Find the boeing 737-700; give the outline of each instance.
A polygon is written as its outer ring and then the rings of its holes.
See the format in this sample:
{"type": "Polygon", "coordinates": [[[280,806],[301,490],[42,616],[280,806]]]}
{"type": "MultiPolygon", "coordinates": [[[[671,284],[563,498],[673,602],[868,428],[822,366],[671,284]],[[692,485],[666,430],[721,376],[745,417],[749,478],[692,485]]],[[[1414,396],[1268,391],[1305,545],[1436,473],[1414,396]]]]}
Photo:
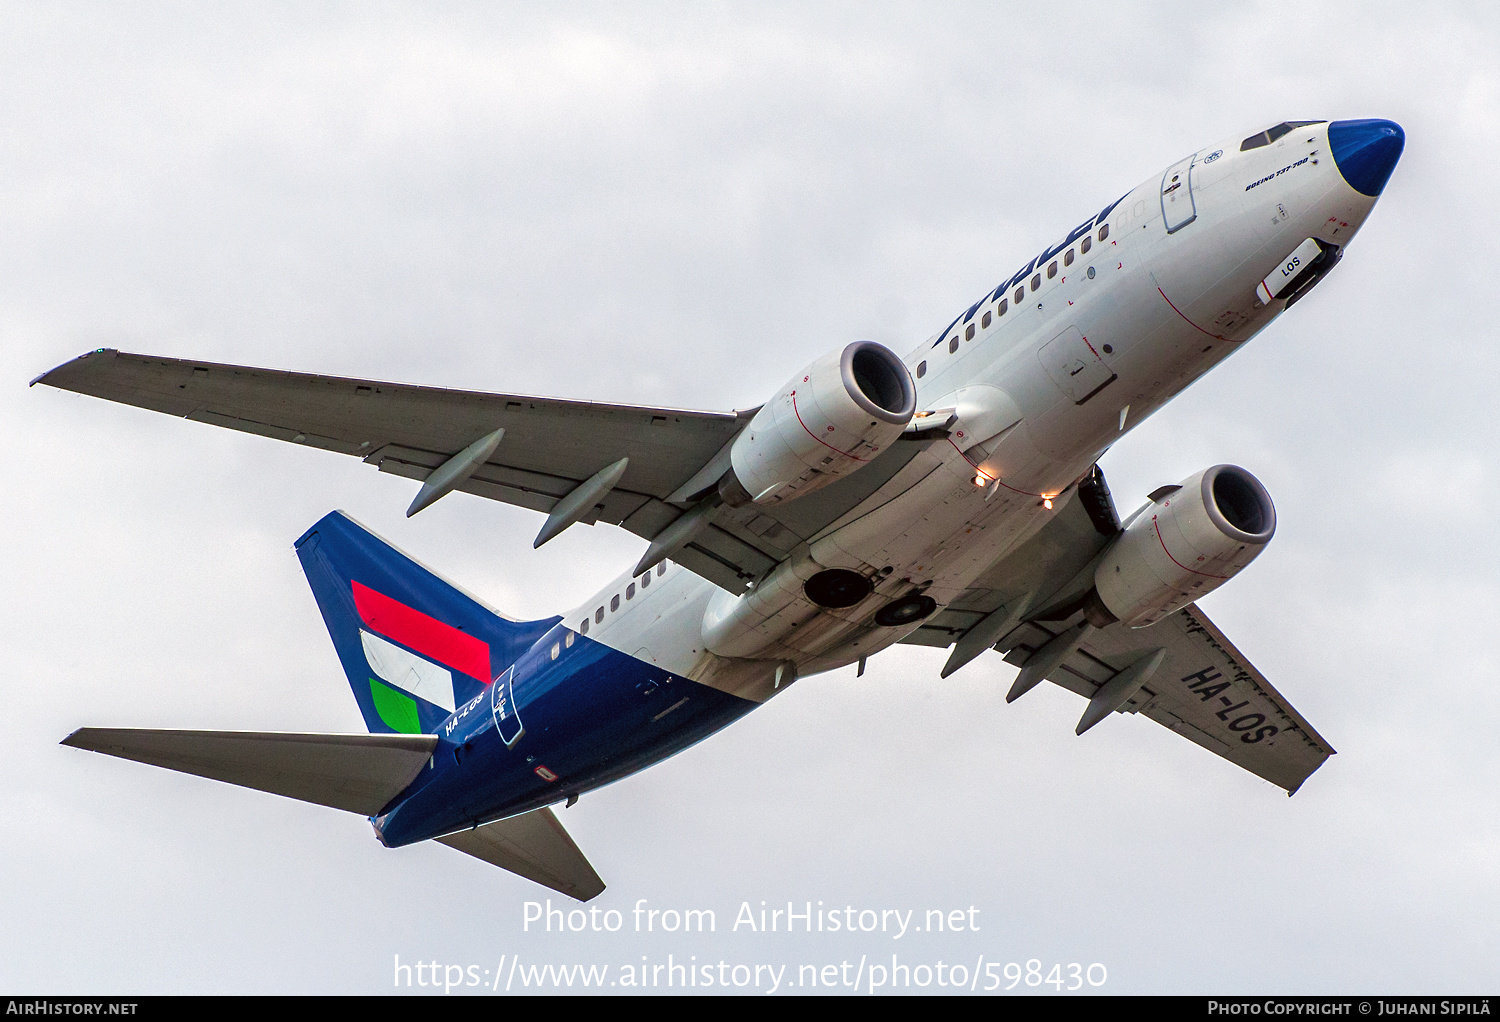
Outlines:
{"type": "Polygon", "coordinates": [[[1019,667],[1008,701],[1048,680],[1084,698],[1079,735],[1116,712],[1141,714],[1292,794],[1334,750],[1195,605],[1246,567],[1272,540],[1278,516],[1266,488],[1244,467],[1217,464],[1157,490],[1122,521],[1096,461],[1126,433],[1305,297],[1337,264],[1375,205],[1405,146],[1402,128],[1388,120],[1286,121],[1197,150],[1081,219],[904,356],[862,339],[819,356],[755,409],[719,413],[467,392],[96,350],[32,381],[341,454],[422,483],[409,516],[457,489],[545,514],[535,547],[578,523],[618,525],[649,542],[640,560],[583,604],[535,621],[511,620],[419,565],[339,511],[316,521],[294,545],[370,733],[304,734],[81,728],[63,743],[365,814],[387,847],[434,839],[585,901],[605,886],[549,808],[656,763],[728,725],[804,678],[864,661],[898,642],[949,648],[945,678],[991,648],[1019,667]]]}

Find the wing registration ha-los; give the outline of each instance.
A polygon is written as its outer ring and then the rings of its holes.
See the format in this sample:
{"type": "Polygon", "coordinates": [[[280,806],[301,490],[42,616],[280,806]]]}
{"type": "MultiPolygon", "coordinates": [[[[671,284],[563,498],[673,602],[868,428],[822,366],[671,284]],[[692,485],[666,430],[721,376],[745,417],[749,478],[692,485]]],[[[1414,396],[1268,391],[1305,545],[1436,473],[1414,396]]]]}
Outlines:
{"type": "Polygon", "coordinates": [[[993,648],[1020,668],[1009,701],[1047,680],[1080,695],[1079,735],[1116,712],[1142,714],[1229,762],[1294,793],[1334,750],[1195,604],[1246,568],[1273,538],[1278,514],[1266,489],[1245,467],[1215,464],[1160,489],[1122,521],[1096,462],[1123,435],[1303,299],[1337,265],[1375,205],[1404,148],[1403,129],[1388,120],[1286,121],[1191,153],[1081,220],[903,357],[873,341],[850,342],[819,356],[753,411],[714,413],[427,388],[97,350],[50,371],[34,382],[350,456],[421,483],[409,515],[457,490],[538,511],[537,546],[578,523],[617,525],[649,541],[643,558],[582,605],[541,620],[511,621],[432,573],[338,511],[313,524],[295,544],[369,734],[305,734],[82,728],[64,743],[364,814],[388,847],[434,839],[581,900],[605,886],[549,808],[665,759],[817,674],[863,661],[898,642],[951,648],[944,677],[993,648]]]}

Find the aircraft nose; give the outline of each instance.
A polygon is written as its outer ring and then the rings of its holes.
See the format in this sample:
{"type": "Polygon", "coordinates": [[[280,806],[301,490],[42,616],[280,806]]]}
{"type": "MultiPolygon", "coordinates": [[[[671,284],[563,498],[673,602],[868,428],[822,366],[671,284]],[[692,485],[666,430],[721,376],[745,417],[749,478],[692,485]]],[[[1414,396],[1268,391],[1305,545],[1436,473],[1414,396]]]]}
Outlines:
{"type": "Polygon", "coordinates": [[[1403,129],[1393,121],[1381,119],[1332,121],[1328,129],[1330,147],[1336,165],[1348,184],[1360,193],[1372,197],[1380,195],[1403,151],[1405,138],[1403,129]]]}

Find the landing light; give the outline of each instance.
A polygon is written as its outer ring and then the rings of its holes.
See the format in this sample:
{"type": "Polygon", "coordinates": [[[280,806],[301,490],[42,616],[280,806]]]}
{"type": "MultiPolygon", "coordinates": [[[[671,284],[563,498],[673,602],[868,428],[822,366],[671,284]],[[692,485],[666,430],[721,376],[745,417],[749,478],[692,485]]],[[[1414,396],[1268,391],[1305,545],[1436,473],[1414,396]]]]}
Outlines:
{"type": "Polygon", "coordinates": [[[987,485],[990,481],[984,474],[980,473],[974,477],[974,485],[981,488],[987,485]]]}
{"type": "Polygon", "coordinates": [[[1045,509],[1051,510],[1053,506],[1052,498],[1043,498],[1043,505],[1045,509]]]}

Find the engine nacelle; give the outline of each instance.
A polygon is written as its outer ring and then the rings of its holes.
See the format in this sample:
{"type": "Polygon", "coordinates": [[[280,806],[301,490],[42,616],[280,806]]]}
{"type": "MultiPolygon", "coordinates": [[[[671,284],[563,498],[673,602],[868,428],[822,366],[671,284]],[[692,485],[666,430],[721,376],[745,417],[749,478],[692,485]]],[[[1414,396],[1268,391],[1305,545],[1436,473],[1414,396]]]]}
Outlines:
{"type": "Polygon", "coordinates": [[[1194,475],[1161,495],[1134,518],[1106,552],[1094,575],[1099,599],[1110,614],[1131,627],[1148,626],[1219,587],[1249,564],[1273,537],[1276,524],[1275,508],[1266,489],[1252,474],[1237,466],[1217,465],[1194,475]]]}
{"type": "Polygon", "coordinates": [[[903,362],[887,348],[872,341],[859,341],[817,360],[791,380],[759,410],[732,445],[729,470],[719,484],[719,493],[730,506],[778,504],[819,488],[865,465],[899,436],[916,412],[915,386],[903,362]]]}

